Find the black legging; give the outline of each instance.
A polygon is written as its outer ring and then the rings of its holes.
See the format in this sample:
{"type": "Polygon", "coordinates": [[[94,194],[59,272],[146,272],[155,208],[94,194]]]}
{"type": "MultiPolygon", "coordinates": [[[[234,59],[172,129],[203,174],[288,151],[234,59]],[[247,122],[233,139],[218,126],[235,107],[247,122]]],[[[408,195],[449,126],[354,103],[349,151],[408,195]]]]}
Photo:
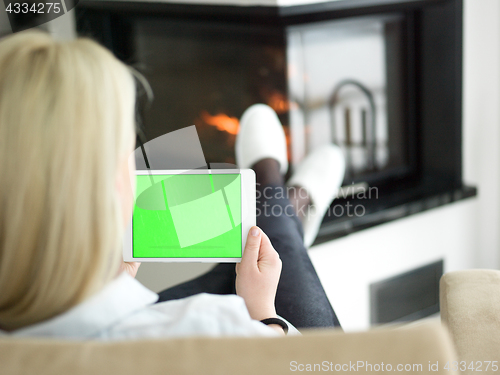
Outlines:
{"type": "MultiPolygon", "coordinates": [[[[282,268],[281,277],[278,285],[275,303],[277,313],[298,328],[326,327],[341,326],[329,301],[303,244],[303,231],[301,222],[294,213],[289,200],[283,197],[283,186],[268,185],[261,188],[261,199],[257,201],[257,224],[269,237],[273,246],[279,254],[282,262],[282,268]]],[[[235,294],[235,265],[230,263],[223,263],[217,265],[211,270],[197,278],[170,288],[159,293],[159,302],[183,298],[200,293],[225,294],[235,294]]]]}

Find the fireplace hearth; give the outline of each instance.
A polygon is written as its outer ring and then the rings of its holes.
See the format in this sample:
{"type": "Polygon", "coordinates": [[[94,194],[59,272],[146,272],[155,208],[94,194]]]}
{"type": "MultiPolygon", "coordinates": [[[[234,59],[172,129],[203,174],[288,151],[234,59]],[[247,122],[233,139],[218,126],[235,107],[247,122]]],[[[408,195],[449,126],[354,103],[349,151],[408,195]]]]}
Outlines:
{"type": "Polygon", "coordinates": [[[343,190],[324,220],[317,244],[361,229],[475,195],[477,189],[463,185],[461,147],[462,0],[360,0],[336,1],[288,7],[184,4],[150,2],[86,0],[77,6],[77,25],[79,34],[95,38],[109,48],[121,59],[140,70],[150,82],[156,97],[144,120],[144,134],[151,139],[180,128],[196,124],[207,162],[234,163],[234,143],[239,125],[238,119],[246,108],[255,103],[267,103],[277,112],[286,132],[291,169],[313,149],[325,143],[334,142],[342,148],[348,165],[343,190]],[[355,215],[351,207],[363,207],[355,215]]]}

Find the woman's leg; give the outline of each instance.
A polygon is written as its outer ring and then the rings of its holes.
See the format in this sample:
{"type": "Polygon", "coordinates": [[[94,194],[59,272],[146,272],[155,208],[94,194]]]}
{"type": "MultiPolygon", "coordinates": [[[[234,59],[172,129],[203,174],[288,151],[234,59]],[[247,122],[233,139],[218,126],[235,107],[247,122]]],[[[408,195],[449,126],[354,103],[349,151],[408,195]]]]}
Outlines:
{"type": "Polygon", "coordinates": [[[169,288],[159,293],[159,298],[158,302],[162,302],[177,299],[188,297],[200,293],[223,294],[235,294],[235,263],[222,263],[215,266],[215,267],[204,274],[194,279],[169,288]]]}
{"type": "Polygon", "coordinates": [[[273,160],[268,159],[257,163],[253,168],[256,172],[258,189],[257,210],[257,225],[267,234],[276,250],[279,254],[282,262],[282,270],[275,303],[278,315],[282,316],[298,328],[323,327],[341,326],[329,301],[303,244],[303,233],[302,224],[296,214],[296,210],[300,212],[303,205],[308,203],[307,194],[297,193],[297,189],[284,187],[282,177],[279,173],[279,165],[273,160]],[[291,193],[292,199],[288,199],[291,193]]]}
{"type": "Polygon", "coordinates": [[[258,218],[258,225],[269,237],[273,246],[279,254],[282,262],[282,271],[277,291],[275,304],[277,313],[299,328],[312,327],[327,327],[340,326],[337,318],[303,244],[302,224],[294,213],[290,214],[285,211],[293,212],[292,207],[288,199],[279,197],[284,186],[278,185],[266,185],[263,189],[269,198],[258,203],[257,208],[264,212],[258,218]]]}

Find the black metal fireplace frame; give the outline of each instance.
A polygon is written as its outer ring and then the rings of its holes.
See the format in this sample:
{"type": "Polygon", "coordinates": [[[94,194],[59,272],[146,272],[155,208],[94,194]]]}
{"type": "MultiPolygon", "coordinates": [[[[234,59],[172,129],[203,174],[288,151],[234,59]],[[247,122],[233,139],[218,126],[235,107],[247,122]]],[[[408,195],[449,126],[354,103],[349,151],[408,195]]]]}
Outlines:
{"type": "Polygon", "coordinates": [[[377,185],[377,196],[371,199],[352,197],[337,199],[334,203],[346,208],[344,216],[329,215],[324,219],[316,244],[366,228],[476,195],[476,188],[463,185],[462,177],[462,0],[359,0],[337,1],[288,7],[256,6],[200,5],[148,2],[85,0],[79,3],[76,9],[78,31],[88,35],[88,15],[94,15],[90,23],[92,36],[116,53],[118,57],[127,61],[129,48],[124,42],[123,34],[131,31],[121,21],[122,17],[133,14],[152,14],[177,20],[218,21],[231,24],[245,24],[275,29],[293,25],[360,16],[398,12],[405,14],[407,53],[407,129],[410,171],[405,171],[399,176],[388,178],[377,185]],[[364,206],[364,216],[347,215],[349,205],[353,207],[359,205],[364,206]]]}

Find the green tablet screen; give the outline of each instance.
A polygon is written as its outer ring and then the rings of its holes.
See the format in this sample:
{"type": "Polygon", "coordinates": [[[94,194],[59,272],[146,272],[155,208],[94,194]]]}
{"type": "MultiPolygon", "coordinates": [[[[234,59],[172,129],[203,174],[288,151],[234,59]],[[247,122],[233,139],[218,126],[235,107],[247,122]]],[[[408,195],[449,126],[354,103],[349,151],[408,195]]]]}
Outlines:
{"type": "Polygon", "coordinates": [[[238,258],[242,256],[241,203],[241,174],[187,174],[165,175],[152,174],[154,175],[138,175],[136,182],[136,196],[132,224],[133,257],[138,258],[238,258]]]}

